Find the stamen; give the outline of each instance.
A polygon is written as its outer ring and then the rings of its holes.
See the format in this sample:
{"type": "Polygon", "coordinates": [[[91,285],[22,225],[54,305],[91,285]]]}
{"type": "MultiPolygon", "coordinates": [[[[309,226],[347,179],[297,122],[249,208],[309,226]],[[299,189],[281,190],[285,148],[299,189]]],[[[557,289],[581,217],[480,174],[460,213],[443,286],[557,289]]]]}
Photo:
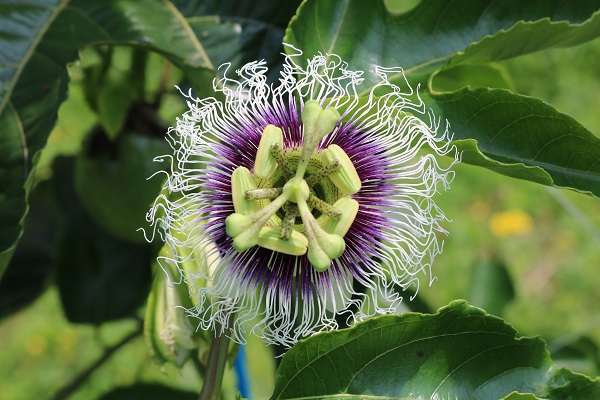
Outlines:
{"type": "Polygon", "coordinates": [[[355,194],[361,189],[361,180],[352,162],[342,148],[335,144],[330,146],[321,153],[321,159],[326,165],[335,163],[336,162],[341,166],[329,176],[330,180],[335,184],[338,189],[347,194],[355,194]]]}
{"type": "Polygon", "coordinates": [[[334,203],[333,207],[341,211],[341,217],[338,219],[334,219],[328,216],[325,217],[321,223],[321,225],[326,232],[344,237],[357,216],[359,204],[356,200],[348,197],[343,197],[334,203]]]}
{"type": "Polygon", "coordinates": [[[340,118],[339,112],[335,109],[331,107],[324,110],[320,104],[314,100],[310,100],[305,103],[302,115],[302,120],[304,129],[302,150],[296,172],[296,177],[303,178],[310,161],[310,157],[322,139],[334,129],[340,118]]]}
{"type": "Polygon", "coordinates": [[[292,231],[290,236],[285,240],[281,239],[282,231],[282,227],[263,227],[260,231],[258,239],[258,245],[265,248],[282,253],[296,256],[300,256],[306,254],[308,243],[307,238],[298,231],[292,231]]]}
{"type": "Polygon", "coordinates": [[[304,225],[306,236],[308,240],[308,250],[307,255],[310,263],[319,272],[325,271],[330,267],[332,259],[339,258],[343,253],[345,249],[345,242],[342,237],[336,234],[331,234],[324,231],[317,222],[309,209],[305,199],[298,197],[297,202],[302,220],[304,225]]]}
{"type": "Polygon", "coordinates": [[[258,189],[248,190],[245,193],[245,199],[250,200],[269,199],[273,199],[278,197],[282,192],[284,188],[262,188],[258,189]]]}
{"type": "Polygon", "coordinates": [[[245,215],[236,212],[228,216],[225,222],[227,235],[234,238],[233,245],[236,250],[242,252],[258,244],[258,239],[260,230],[265,224],[289,199],[290,192],[284,191],[279,197],[273,200],[270,204],[251,215],[245,215]]]}
{"type": "Polygon", "coordinates": [[[335,207],[313,195],[310,195],[307,203],[309,207],[315,208],[328,216],[333,219],[338,220],[342,216],[342,212],[335,208],[335,207]]]}
{"type": "Polygon", "coordinates": [[[234,207],[236,213],[247,215],[257,212],[260,208],[260,204],[246,197],[247,192],[257,189],[256,183],[250,171],[244,167],[238,167],[233,171],[231,179],[232,200],[234,207]]]}
{"type": "Polygon", "coordinates": [[[281,129],[272,125],[267,125],[264,129],[256,154],[254,168],[254,173],[257,178],[261,179],[265,179],[272,175],[277,170],[277,161],[270,150],[274,146],[283,147],[283,134],[281,129]]]}
{"type": "Polygon", "coordinates": [[[334,162],[323,167],[315,173],[306,178],[307,185],[311,188],[318,183],[340,168],[339,160],[335,160],[334,162]]]}

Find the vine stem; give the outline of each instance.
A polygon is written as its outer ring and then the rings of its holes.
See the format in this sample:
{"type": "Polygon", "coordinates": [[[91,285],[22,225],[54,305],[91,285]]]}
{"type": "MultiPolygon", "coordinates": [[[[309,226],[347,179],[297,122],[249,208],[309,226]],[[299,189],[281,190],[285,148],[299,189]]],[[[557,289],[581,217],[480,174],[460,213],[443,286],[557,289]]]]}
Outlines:
{"type": "MultiPolygon", "coordinates": [[[[221,392],[224,373],[226,365],[230,341],[230,332],[229,328],[223,329],[220,324],[215,327],[215,332],[217,336],[213,339],[209,352],[208,360],[202,388],[197,400],[221,400],[221,392]]],[[[232,314],[227,326],[232,327],[234,316],[232,314]]]]}
{"type": "Polygon", "coordinates": [[[65,386],[58,391],[52,399],[55,400],[62,400],[66,399],[76,391],[81,385],[85,383],[90,376],[107,361],[112,357],[112,355],[132,340],[139,336],[144,332],[141,324],[137,329],[126,336],[116,344],[106,349],[102,356],[65,386]]]}

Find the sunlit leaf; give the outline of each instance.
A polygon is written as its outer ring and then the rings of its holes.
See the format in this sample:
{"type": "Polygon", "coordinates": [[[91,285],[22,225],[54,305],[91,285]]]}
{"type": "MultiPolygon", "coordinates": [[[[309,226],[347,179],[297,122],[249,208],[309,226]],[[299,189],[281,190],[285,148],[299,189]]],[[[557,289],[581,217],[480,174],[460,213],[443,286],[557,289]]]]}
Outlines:
{"type": "Polygon", "coordinates": [[[446,68],[461,64],[475,64],[501,60],[553,47],[571,46],[588,41],[600,36],[600,0],[566,3],[559,0],[536,0],[525,3],[518,0],[509,0],[498,2],[491,0],[457,0],[450,4],[443,0],[423,0],[413,10],[396,15],[387,10],[384,0],[365,1],[357,0],[344,0],[328,1],[308,0],[303,3],[296,17],[288,27],[284,41],[300,48],[307,57],[319,53],[335,53],[355,69],[366,71],[364,89],[376,83],[373,64],[389,67],[402,66],[411,82],[427,82],[427,77],[439,68],[446,68]]]}
{"type": "MultiPolygon", "coordinates": [[[[397,14],[390,12],[383,1],[342,0],[326,2],[306,0],[289,26],[284,40],[303,51],[305,58],[318,53],[339,55],[351,68],[365,71],[361,92],[365,94],[377,81],[374,65],[386,67],[403,67],[405,75],[413,85],[421,82],[426,104],[441,113],[441,117],[449,120],[457,147],[464,152],[462,161],[491,169],[509,176],[600,195],[599,173],[600,141],[576,121],[540,101],[500,90],[474,88],[487,86],[508,87],[507,81],[497,74],[484,76],[478,73],[469,78],[465,71],[481,69],[483,64],[549,48],[571,46],[597,38],[600,34],[600,1],[566,3],[558,0],[539,0],[523,3],[516,0],[502,1],[457,0],[451,3],[439,0],[424,0],[411,10],[397,14]],[[457,89],[464,86],[472,86],[457,92],[443,93],[438,91],[457,89]],[[442,80],[436,90],[436,72],[442,80]],[[453,75],[458,75],[458,81],[449,82],[453,75]]],[[[390,81],[403,85],[402,73],[388,75],[390,81]]]]}
{"type": "MultiPolygon", "coordinates": [[[[600,396],[600,382],[554,367],[541,339],[518,338],[516,330],[503,321],[461,301],[455,301],[433,314],[410,313],[377,317],[358,324],[349,329],[318,334],[297,344],[286,353],[277,371],[274,399],[345,398],[428,399],[432,398],[491,399],[501,398],[514,392],[534,394],[544,399],[591,399],[600,396]]],[[[515,394],[508,399],[536,399],[526,395],[519,397],[515,394]]]]}
{"type": "Polygon", "coordinates": [[[553,107],[536,98],[520,95],[501,89],[465,89],[452,93],[432,95],[434,101],[432,106],[439,116],[450,122],[457,146],[460,150],[466,150],[463,160],[475,165],[485,166],[509,176],[559,187],[572,188],[600,196],[600,139],[590,132],[573,118],[558,111],[553,107]],[[473,146],[473,138],[477,143],[477,149],[473,146]],[[485,157],[476,153],[478,149],[485,157]]]}

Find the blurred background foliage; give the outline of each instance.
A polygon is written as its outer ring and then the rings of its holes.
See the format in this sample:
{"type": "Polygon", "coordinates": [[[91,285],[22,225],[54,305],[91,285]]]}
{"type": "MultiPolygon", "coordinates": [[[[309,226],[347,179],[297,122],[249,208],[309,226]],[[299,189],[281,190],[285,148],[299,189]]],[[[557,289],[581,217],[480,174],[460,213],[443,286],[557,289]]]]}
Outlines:
{"type": "MultiPolygon", "coordinates": [[[[169,152],[164,133],[186,106],[174,85],[179,83],[184,91],[191,86],[184,73],[160,55],[126,47],[93,47],[81,51],[79,60],[69,66],[70,81],[67,100],[60,108],[58,121],[37,164],[24,235],[0,284],[0,397],[21,400],[68,397],[63,390],[109,350],[115,354],[68,398],[87,399],[149,398],[148,393],[158,396],[166,385],[186,392],[193,399],[201,384],[197,371],[190,362],[181,370],[152,363],[141,333],[144,305],[152,279],[150,263],[160,249],[147,243],[138,228],[145,226],[145,214],[162,183],[161,164],[151,162],[154,157],[169,152]],[[134,394],[115,389],[142,383],[148,385],[134,394]]],[[[450,195],[440,196],[439,203],[450,219],[444,251],[433,268],[438,280],[430,287],[421,286],[417,305],[433,310],[461,297],[511,322],[523,335],[545,337],[557,363],[592,376],[600,375],[600,273],[600,203],[593,197],[492,174],[487,170],[463,164],[458,166],[450,195]]],[[[576,47],[545,51],[495,64],[516,92],[541,98],[579,121],[597,135],[600,131],[600,96],[600,40],[576,47]]],[[[252,383],[252,398],[268,398],[273,391],[275,366],[274,351],[252,337],[247,347],[252,383]]],[[[232,395],[236,377],[228,371],[225,389],[232,395]]],[[[239,64],[261,54],[230,55],[239,64]]]]}

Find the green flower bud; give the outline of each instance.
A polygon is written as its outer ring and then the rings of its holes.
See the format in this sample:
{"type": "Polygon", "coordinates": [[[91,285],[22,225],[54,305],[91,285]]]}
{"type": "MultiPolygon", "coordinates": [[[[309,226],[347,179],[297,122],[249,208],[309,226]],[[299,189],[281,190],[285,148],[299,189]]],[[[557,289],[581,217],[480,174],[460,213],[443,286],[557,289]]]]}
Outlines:
{"type": "MultiPolygon", "coordinates": [[[[147,304],[144,325],[144,334],[147,345],[155,361],[162,365],[168,362],[174,363],[177,367],[181,367],[191,355],[192,351],[198,347],[198,342],[195,334],[195,330],[186,315],[184,308],[191,307],[191,301],[189,297],[187,284],[183,282],[177,284],[173,282],[173,275],[172,266],[168,265],[169,278],[155,262],[154,268],[157,272],[155,276],[147,304]]],[[[159,255],[164,257],[167,251],[164,247],[159,255]]]]}

